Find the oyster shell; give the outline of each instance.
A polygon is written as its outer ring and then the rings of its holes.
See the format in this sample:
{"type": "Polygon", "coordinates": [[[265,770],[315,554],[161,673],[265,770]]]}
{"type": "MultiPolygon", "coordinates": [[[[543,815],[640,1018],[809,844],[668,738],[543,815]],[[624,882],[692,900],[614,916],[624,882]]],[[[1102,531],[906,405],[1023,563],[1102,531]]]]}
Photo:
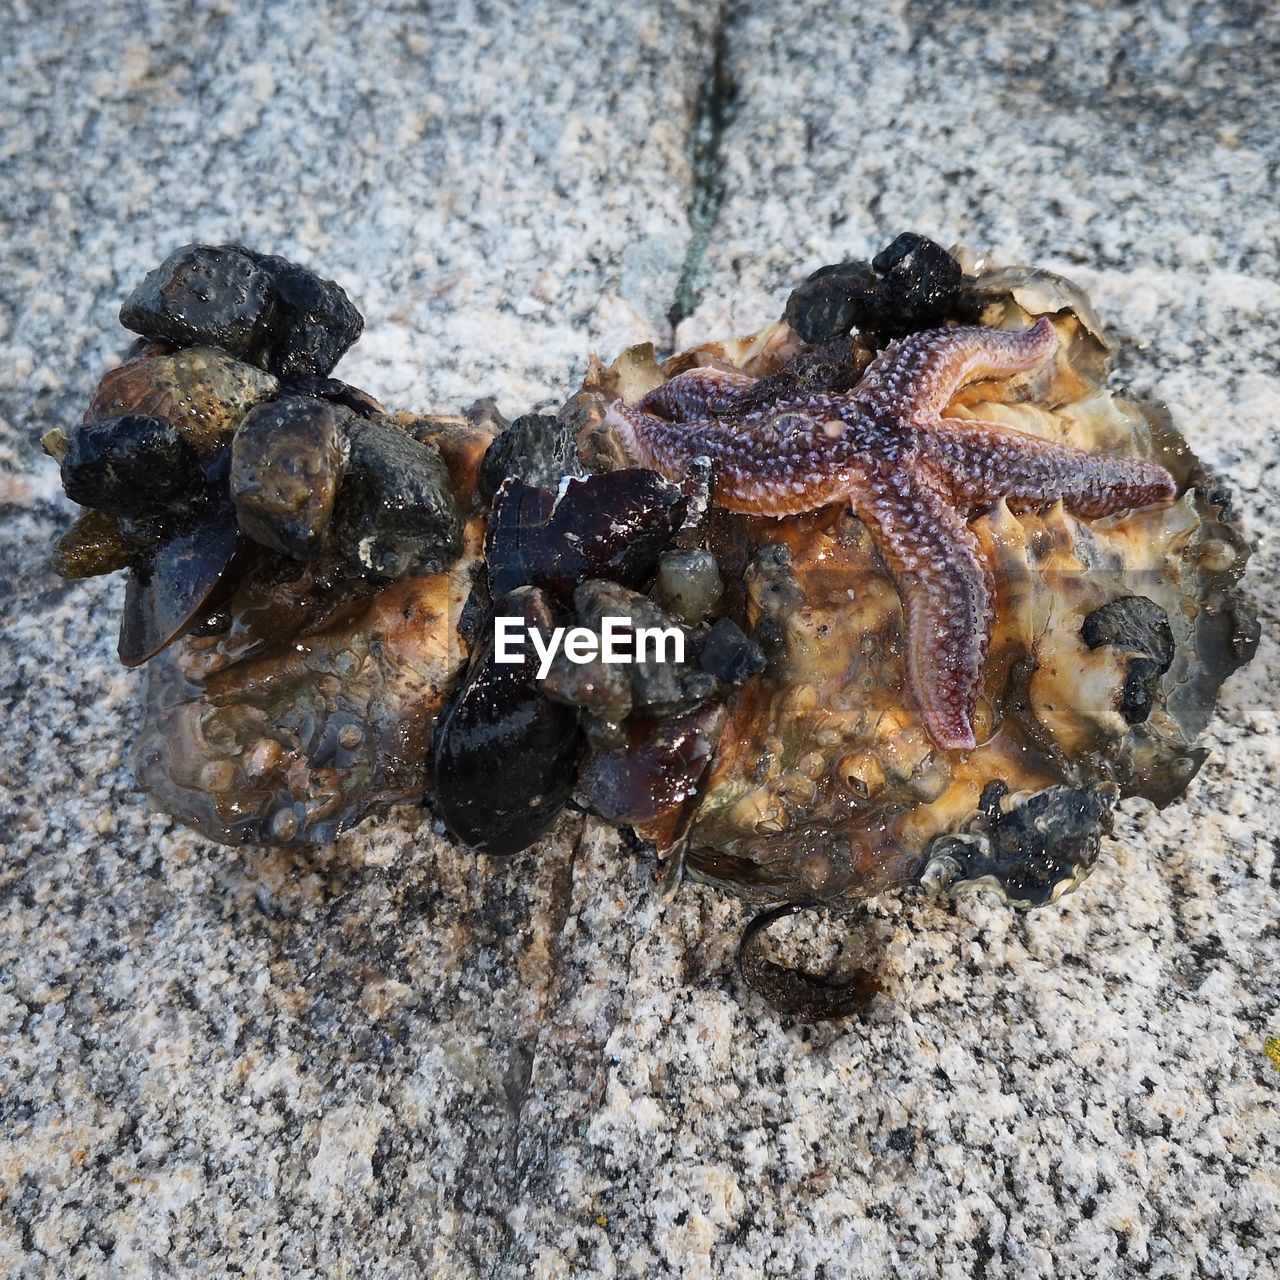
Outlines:
{"type": "MultiPolygon", "coordinates": [[[[997,603],[976,751],[946,752],[934,747],[907,692],[902,610],[897,591],[859,520],[837,508],[779,520],[721,514],[719,539],[746,563],[742,619],[755,634],[774,638],[770,667],[731,703],[721,746],[688,834],[687,871],[762,900],[848,901],[913,882],[954,887],[965,878],[933,872],[947,836],[973,828],[987,784],[1000,783],[1021,802],[1050,788],[1090,789],[1109,784],[1163,806],[1182,792],[1206,756],[1197,743],[1224,677],[1251,655],[1257,627],[1235,588],[1250,548],[1223,516],[1222,492],[1204,473],[1161,409],[1120,398],[1105,387],[1106,346],[1079,291],[1052,274],[1023,269],[988,273],[974,281],[989,326],[1024,329],[1040,315],[1052,315],[1060,340],[1057,360],[1034,380],[981,385],[961,395],[947,416],[998,422],[1053,441],[1160,461],[1185,490],[1178,502],[1101,519],[1081,519],[1062,509],[1014,515],[1003,501],[971,523],[995,572],[997,603]],[[1091,614],[1124,597],[1142,597],[1169,621],[1175,654],[1164,670],[1151,673],[1148,714],[1137,724],[1125,717],[1122,704],[1133,658],[1146,656],[1140,639],[1090,648],[1082,632],[1091,614]]],[[[701,351],[755,377],[768,370],[738,358],[742,344],[701,351]]],[[[1063,864],[1044,901],[1083,879],[1079,866],[1063,864]]]]}
{"type": "Polygon", "coordinates": [[[320,629],[259,646],[250,657],[229,661],[217,637],[181,640],[151,661],[147,669],[144,726],[133,753],[137,779],[159,806],[213,839],[228,843],[326,843],[374,810],[419,800],[429,784],[428,754],[433,725],[456,674],[467,660],[467,646],[458,628],[482,542],[481,521],[473,520],[465,531],[463,556],[446,572],[390,584],[359,600],[320,629]]]}

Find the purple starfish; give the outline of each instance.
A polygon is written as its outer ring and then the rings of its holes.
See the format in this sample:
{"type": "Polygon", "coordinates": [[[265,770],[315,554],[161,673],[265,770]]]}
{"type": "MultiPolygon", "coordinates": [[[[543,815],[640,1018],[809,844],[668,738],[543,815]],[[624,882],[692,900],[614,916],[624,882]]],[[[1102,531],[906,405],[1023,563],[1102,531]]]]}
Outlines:
{"type": "Polygon", "coordinates": [[[886,348],[849,393],[806,393],[761,407],[750,402],[754,379],[735,373],[701,369],[684,372],[644,396],[633,408],[616,401],[607,418],[635,460],[673,479],[683,476],[694,457],[709,455],[716,465],[716,502],[730,510],[783,517],[846,501],[865,524],[892,574],[904,605],[908,643],[908,677],[926,727],[938,746],[949,750],[975,747],[974,717],[983,680],[993,620],[991,574],[967,517],[1003,498],[1014,512],[1043,508],[1061,500],[1075,515],[1093,517],[1170,500],[1177,494],[1174,480],[1162,466],[1141,459],[1090,453],[999,425],[944,417],[949,401],[969,382],[1036,369],[1054,352],[1058,339],[1048,317],[1023,332],[964,326],[918,332],[886,348]]]}

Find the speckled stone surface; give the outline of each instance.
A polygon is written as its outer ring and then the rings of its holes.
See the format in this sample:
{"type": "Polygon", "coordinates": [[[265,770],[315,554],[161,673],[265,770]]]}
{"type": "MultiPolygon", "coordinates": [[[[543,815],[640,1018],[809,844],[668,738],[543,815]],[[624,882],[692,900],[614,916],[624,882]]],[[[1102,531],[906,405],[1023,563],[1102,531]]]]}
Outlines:
{"type": "Polygon", "coordinates": [[[6,7],[0,90],[0,1274],[17,1277],[818,1276],[1273,1276],[1280,1265],[1280,1073],[1263,1048],[1280,1030],[1276,532],[1280,238],[1276,12],[1270,4],[980,6],[936,3],[645,5],[271,6],[18,0],[6,7]],[[1062,905],[1022,917],[981,896],[951,907],[908,899],[872,903],[862,926],[788,925],[794,954],[846,963],[880,948],[887,989],[866,1021],[807,1029],[774,1014],[739,983],[732,954],[748,913],[734,900],[691,886],[664,908],[611,833],[568,816],[535,853],[498,864],[450,848],[420,813],[404,811],[310,854],[221,850],[147,811],[123,764],[139,679],[113,661],[120,584],[61,585],[45,569],[44,548],[70,515],[37,436],[74,418],[121,339],[114,314],[132,282],[179,242],[236,239],[309,262],[346,285],[369,324],[341,372],[397,407],[448,409],[491,394],[508,414],[558,402],[587,358],[643,338],[697,340],[776,315],[792,282],[820,263],[869,252],[905,228],[1061,269],[1088,286],[1119,344],[1118,382],[1167,400],[1195,448],[1230,476],[1260,548],[1250,579],[1265,631],[1257,661],[1228,685],[1206,766],[1185,800],[1162,813],[1129,803],[1094,878],[1062,905]]]}

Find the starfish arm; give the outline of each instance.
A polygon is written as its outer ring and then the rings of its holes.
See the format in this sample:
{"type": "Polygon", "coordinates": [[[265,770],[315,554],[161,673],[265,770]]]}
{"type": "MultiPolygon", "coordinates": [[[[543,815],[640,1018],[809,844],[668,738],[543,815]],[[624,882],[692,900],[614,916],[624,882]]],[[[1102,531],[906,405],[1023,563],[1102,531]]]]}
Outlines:
{"type": "Polygon", "coordinates": [[[719,468],[732,459],[736,451],[734,438],[712,418],[690,421],[674,421],[617,400],[610,405],[603,424],[614,432],[630,458],[641,466],[653,469],[669,479],[679,479],[684,476],[691,461],[701,455],[710,456],[719,468]]]}
{"type": "Polygon", "coordinates": [[[822,435],[822,419],[798,411],[789,413],[762,412],[726,423],[712,418],[686,422],[672,422],[615,401],[605,418],[633,460],[678,483],[694,458],[708,455],[715,466],[715,503],[732,511],[780,517],[811,511],[828,504],[848,500],[850,487],[858,481],[847,463],[834,460],[830,453],[831,439],[822,435]]]}
{"type": "Polygon", "coordinates": [[[1157,463],[1138,458],[1092,453],[1071,446],[1053,443],[1011,428],[957,419],[943,419],[921,431],[921,452],[958,501],[970,507],[986,506],[1004,497],[1013,511],[1043,508],[1061,500],[1070,511],[1084,517],[1096,517],[1168,501],[1176,496],[1176,484],[1168,471],[1157,463]]]}
{"type": "Polygon", "coordinates": [[[975,747],[974,718],[982,685],[993,620],[991,576],[974,534],[942,493],[919,476],[906,471],[885,471],[852,493],[853,508],[865,524],[893,576],[903,604],[906,627],[908,681],[930,736],[943,750],[975,747]]]}
{"type": "Polygon", "coordinates": [[[855,402],[872,413],[888,413],[901,417],[940,415],[959,390],[970,382],[987,378],[1004,377],[1037,368],[1055,351],[1058,339],[1050,319],[1042,316],[1032,327],[1022,330],[1001,330],[979,326],[920,331],[890,346],[870,365],[854,392],[855,402]]]}
{"type": "Polygon", "coordinates": [[[685,421],[717,417],[732,413],[747,397],[756,380],[738,372],[708,368],[695,368],[679,374],[645,394],[637,402],[635,408],[641,412],[672,421],[685,421]]]}

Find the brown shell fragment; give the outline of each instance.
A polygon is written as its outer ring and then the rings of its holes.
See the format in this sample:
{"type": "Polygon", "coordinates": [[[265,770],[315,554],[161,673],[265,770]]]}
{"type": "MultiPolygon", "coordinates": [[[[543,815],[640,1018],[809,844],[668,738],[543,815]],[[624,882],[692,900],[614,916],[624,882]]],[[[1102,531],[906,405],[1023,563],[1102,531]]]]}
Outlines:
{"type": "Polygon", "coordinates": [[[479,471],[493,437],[493,429],[487,421],[472,421],[465,417],[400,413],[390,416],[386,421],[406,431],[413,439],[438,451],[448,471],[455,496],[468,514],[479,507],[479,471]]]}
{"type": "Polygon", "coordinates": [[[322,551],[338,488],[346,467],[348,447],[343,425],[349,413],[317,399],[294,397],[251,408],[237,428],[232,444],[230,487],[240,529],[260,544],[297,559],[314,559],[322,551]]]}
{"type": "Polygon", "coordinates": [[[85,421],[103,421],[134,413],[158,417],[170,422],[205,458],[213,454],[219,446],[227,442],[245,413],[255,405],[272,398],[280,388],[276,378],[213,347],[192,347],[170,354],[154,355],[129,361],[104,376],[93,395],[85,415],[85,421]]]}
{"type": "Polygon", "coordinates": [[[623,745],[611,750],[592,750],[585,761],[580,774],[580,787],[595,812],[607,821],[635,826],[662,846],[670,842],[647,829],[694,797],[709,767],[725,721],[724,708],[711,704],[666,719],[643,719],[630,722],[623,745]]]}
{"type": "Polygon", "coordinates": [[[131,566],[138,554],[138,548],[125,537],[116,518],[100,511],[84,510],[74,523],[55,543],[51,559],[51,568],[64,579],[76,579],[109,574],[131,566]]]}
{"type": "Polygon", "coordinates": [[[757,915],[743,932],[738,951],[738,965],[744,981],[776,1010],[808,1022],[830,1020],[866,1012],[881,987],[879,979],[870,971],[856,970],[843,977],[815,974],[803,969],[786,967],[766,958],[763,947],[764,938],[770,928],[780,920],[801,911],[822,905],[814,902],[793,902],[772,908],[757,915]]]}

